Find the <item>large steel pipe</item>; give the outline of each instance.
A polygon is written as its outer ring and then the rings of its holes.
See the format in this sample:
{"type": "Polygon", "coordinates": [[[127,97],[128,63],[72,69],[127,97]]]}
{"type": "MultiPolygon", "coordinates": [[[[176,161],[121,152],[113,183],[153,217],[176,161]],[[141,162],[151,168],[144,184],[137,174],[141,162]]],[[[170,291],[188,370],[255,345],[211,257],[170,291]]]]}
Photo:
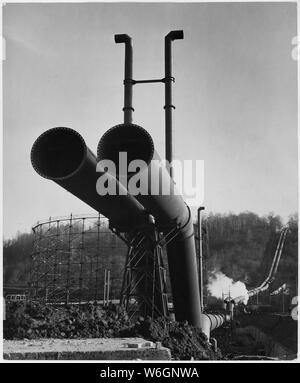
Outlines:
{"type": "Polygon", "coordinates": [[[206,335],[208,339],[210,339],[210,335],[213,330],[223,325],[223,324],[231,319],[229,314],[201,314],[200,319],[200,327],[202,332],[206,335]]]}
{"type": "Polygon", "coordinates": [[[136,227],[140,227],[147,223],[147,216],[142,206],[135,198],[128,194],[123,185],[118,185],[120,189],[123,189],[123,195],[106,195],[100,196],[96,190],[96,183],[101,174],[96,172],[97,158],[86,145],[84,140],[80,134],[70,128],[62,127],[57,127],[48,130],[38,137],[33,146],[31,152],[31,161],[34,168],[38,174],[45,178],[52,180],[102,214],[110,220],[110,225],[120,230],[129,232],[136,227]]]}
{"type": "Polygon", "coordinates": [[[276,249],[268,275],[264,281],[257,287],[249,291],[248,294],[249,297],[256,295],[260,292],[267,290],[275,278],[280,260],[286,235],[288,230],[288,226],[285,226],[281,231],[278,243],[276,249]]]}
{"type": "MultiPolygon", "coordinates": [[[[174,183],[165,167],[159,165],[159,157],[155,151],[153,141],[148,132],[140,126],[132,124],[122,124],[112,128],[103,135],[98,145],[98,160],[111,160],[116,164],[119,182],[126,183],[137,175],[137,171],[133,168],[131,174],[123,173],[126,168],[119,161],[120,152],[126,152],[128,164],[132,161],[143,160],[145,165],[138,175],[140,185],[147,185],[146,195],[140,194],[135,196],[138,200],[155,219],[161,231],[166,234],[176,226],[179,234],[167,246],[168,260],[174,307],[176,320],[180,321],[187,320],[191,325],[199,326],[201,313],[195,247],[194,230],[189,208],[184,202],[182,196],[177,193],[174,183]]],[[[129,187],[129,192],[133,191],[129,187]]]]}

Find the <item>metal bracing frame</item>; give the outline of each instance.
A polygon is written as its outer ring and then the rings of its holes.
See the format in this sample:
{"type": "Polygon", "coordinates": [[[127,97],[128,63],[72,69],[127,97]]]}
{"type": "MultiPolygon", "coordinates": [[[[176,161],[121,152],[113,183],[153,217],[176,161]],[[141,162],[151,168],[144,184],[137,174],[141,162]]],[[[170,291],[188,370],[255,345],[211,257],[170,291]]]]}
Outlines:
{"type": "Polygon", "coordinates": [[[153,318],[162,316],[166,317],[169,315],[168,300],[166,281],[166,270],[163,260],[163,253],[164,247],[176,237],[179,231],[178,227],[172,227],[166,235],[162,235],[158,228],[153,224],[148,228],[129,235],[125,236],[113,229],[113,231],[125,241],[128,247],[128,251],[125,265],[121,295],[121,304],[127,312],[130,318],[139,315],[153,318]]]}

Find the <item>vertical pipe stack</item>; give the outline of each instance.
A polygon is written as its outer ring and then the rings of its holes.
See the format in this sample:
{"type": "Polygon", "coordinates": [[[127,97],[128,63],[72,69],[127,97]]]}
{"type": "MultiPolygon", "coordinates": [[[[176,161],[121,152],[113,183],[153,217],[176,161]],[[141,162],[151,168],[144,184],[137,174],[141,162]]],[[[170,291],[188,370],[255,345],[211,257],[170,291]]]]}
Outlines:
{"type": "Polygon", "coordinates": [[[125,60],[124,83],[124,105],[123,109],[124,113],[124,123],[132,123],[132,114],[134,110],[132,103],[132,91],[133,83],[132,74],[133,52],[132,46],[131,39],[127,34],[119,34],[115,36],[115,43],[125,43],[125,60]]]}
{"type": "MultiPolygon", "coordinates": [[[[172,103],[172,84],[174,81],[174,77],[172,77],[172,41],[179,39],[183,39],[184,35],[182,29],[177,31],[172,31],[167,35],[165,37],[165,76],[164,80],[165,84],[165,107],[164,105],[165,113],[165,153],[166,159],[170,164],[173,159],[173,149],[172,144],[173,140],[172,121],[172,110],[176,108],[174,106],[172,103]]],[[[171,166],[169,169],[170,177],[173,178],[173,171],[171,166]]]]}

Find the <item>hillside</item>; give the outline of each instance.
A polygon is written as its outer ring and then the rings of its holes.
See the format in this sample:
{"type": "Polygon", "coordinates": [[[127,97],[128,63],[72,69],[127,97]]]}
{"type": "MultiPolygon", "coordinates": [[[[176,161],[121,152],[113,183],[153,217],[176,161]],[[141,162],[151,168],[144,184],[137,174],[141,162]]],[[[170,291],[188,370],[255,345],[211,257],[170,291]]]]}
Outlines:
{"type": "MultiPolygon", "coordinates": [[[[208,275],[214,270],[219,270],[234,280],[241,280],[250,288],[262,281],[270,265],[279,237],[279,232],[283,225],[280,217],[272,214],[266,217],[262,217],[250,212],[246,212],[237,215],[231,214],[210,214],[203,219],[204,258],[206,268],[204,275],[208,275]]],[[[3,261],[4,265],[4,284],[28,284],[31,256],[33,249],[33,234],[19,234],[13,239],[4,241],[3,261]]],[[[284,283],[288,284],[293,295],[297,288],[298,237],[298,224],[297,215],[292,215],[288,223],[290,229],[285,242],[281,261],[279,267],[277,277],[274,283],[274,289],[284,283]]],[[[114,295],[118,295],[121,286],[126,250],[115,237],[105,235],[101,237],[102,246],[100,273],[102,286],[104,268],[111,268],[114,295]]],[[[96,245],[96,237],[90,234],[87,241],[87,249],[82,259],[87,261],[91,258],[92,250],[96,245]]],[[[80,239],[74,242],[73,258],[80,257],[80,239]]],[[[89,273],[88,267],[86,273],[89,273]]]]}

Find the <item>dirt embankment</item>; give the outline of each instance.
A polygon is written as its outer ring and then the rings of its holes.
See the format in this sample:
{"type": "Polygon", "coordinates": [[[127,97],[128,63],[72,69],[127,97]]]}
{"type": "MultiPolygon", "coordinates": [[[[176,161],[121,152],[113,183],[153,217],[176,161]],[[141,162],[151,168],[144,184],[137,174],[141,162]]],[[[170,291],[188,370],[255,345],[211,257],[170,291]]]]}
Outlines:
{"type": "Polygon", "coordinates": [[[274,340],[291,351],[296,354],[297,352],[297,321],[293,320],[291,316],[287,315],[283,315],[271,313],[261,313],[257,314],[246,315],[238,319],[241,327],[251,325],[258,328],[266,334],[271,336],[274,340]]]}
{"type": "Polygon", "coordinates": [[[199,329],[189,325],[185,322],[174,322],[169,319],[163,318],[152,320],[148,317],[141,317],[133,322],[129,320],[127,314],[119,307],[114,305],[104,308],[98,305],[55,306],[45,305],[29,302],[24,303],[15,303],[7,305],[6,319],[4,323],[4,339],[41,339],[45,338],[68,339],[93,338],[141,337],[147,340],[158,342],[171,350],[172,358],[178,360],[213,360],[222,359],[220,351],[214,351],[206,336],[199,329]]]}
{"type": "Polygon", "coordinates": [[[257,341],[248,334],[242,334],[235,332],[235,328],[244,328],[248,326],[252,326],[255,327],[265,334],[271,337],[273,341],[281,345],[292,354],[297,355],[297,321],[294,321],[290,316],[286,316],[270,313],[261,313],[257,314],[245,315],[238,317],[234,325],[230,329],[230,325],[217,329],[212,332],[212,336],[216,338],[222,353],[225,358],[231,359],[236,356],[241,355],[259,355],[263,356],[266,355],[265,345],[262,341],[257,341]]]}

